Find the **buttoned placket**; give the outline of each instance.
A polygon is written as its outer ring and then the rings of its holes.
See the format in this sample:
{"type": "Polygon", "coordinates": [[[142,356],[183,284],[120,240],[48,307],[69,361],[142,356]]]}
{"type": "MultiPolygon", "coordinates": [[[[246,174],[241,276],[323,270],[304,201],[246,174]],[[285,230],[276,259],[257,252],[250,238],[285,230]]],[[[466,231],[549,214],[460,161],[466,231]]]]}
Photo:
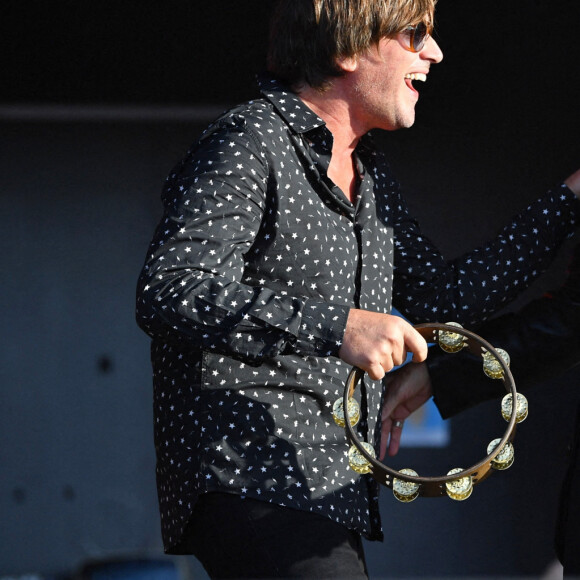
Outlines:
{"type": "MultiPolygon", "coordinates": [[[[354,301],[357,308],[369,308],[368,295],[363,287],[363,279],[366,271],[372,268],[371,257],[364,254],[364,247],[368,244],[369,250],[372,246],[371,233],[365,231],[364,222],[372,218],[371,213],[374,206],[373,200],[372,181],[358,155],[355,159],[355,165],[360,178],[354,206],[343,192],[325,173],[324,177],[310,154],[312,143],[303,138],[301,142],[301,152],[308,160],[308,166],[321,190],[321,194],[327,196],[335,202],[352,223],[358,247],[357,252],[358,256],[356,278],[356,285],[357,291],[354,301]]],[[[361,419],[357,426],[358,437],[367,441],[371,441],[370,433],[374,430],[369,423],[369,411],[377,407],[382,397],[382,383],[363,377],[359,385],[361,412],[361,419]]],[[[376,501],[377,487],[372,480],[368,478],[371,519],[378,521],[378,508],[376,501]]],[[[330,154],[327,158],[317,155],[321,161],[322,169],[326,170],[330,162],[330,154]]],[[[392,249],[392,230],[388,227],[387,239],[392,249]]]]}

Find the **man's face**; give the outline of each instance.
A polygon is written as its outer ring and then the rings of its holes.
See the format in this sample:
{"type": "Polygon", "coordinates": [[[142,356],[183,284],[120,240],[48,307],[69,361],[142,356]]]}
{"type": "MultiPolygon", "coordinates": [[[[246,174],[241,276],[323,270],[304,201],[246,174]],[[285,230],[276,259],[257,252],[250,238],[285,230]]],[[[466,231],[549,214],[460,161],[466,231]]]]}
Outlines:
{"type": "Polygon", "coordinates": [[[419,97],[419,93],[416,87],[421,82],[426,80],[431,64],[440,62],[444,55],[433,38],[429,37],[424,47],[418,52],[411,52],[406,47],[402,32],[398,37],[392,39],[382,38],[378,45],[370,48],[357,59],[356,69],[350,73],[354,91],[352,107],[357,119],[366,131],[376,128],[394,130],[412,126],[415,120],[415,106],[419,97]]]}

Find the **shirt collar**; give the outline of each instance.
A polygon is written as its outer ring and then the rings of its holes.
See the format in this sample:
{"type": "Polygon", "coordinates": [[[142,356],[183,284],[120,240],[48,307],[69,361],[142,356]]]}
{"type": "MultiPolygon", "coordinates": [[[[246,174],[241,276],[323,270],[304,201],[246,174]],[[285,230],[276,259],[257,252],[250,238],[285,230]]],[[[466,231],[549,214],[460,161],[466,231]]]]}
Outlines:
{"type": "Polygon", "coordinates": [[[268,73],[258,76],[258,84],[261,92],[273,105],[285,121],[292,129],[298,133],[304,133],[325,126],[325,122],[319,117],[308,107],[303,102],[297,95],[280,81],[268,73]]]}
{"type": "MultiPolygon", "coordinates": [[[[327,140],[326,146],[330,150],[332,146],[332,136],[326,127],[326,123],[308,107],[304,103],[290,88],[268,72],[258,75],[257,80],[261,92],[273,105],[288,125],[295,131],[300,134],[319,129],[323,129],[322,134],[317,138],[327,140]]],[[[371,132],[361,137],[357,146],[357,152],[372,156],[375,152],[374,140],[371,132]]],[[[311,136],[316,139],[315,135],[311,136]]]]}

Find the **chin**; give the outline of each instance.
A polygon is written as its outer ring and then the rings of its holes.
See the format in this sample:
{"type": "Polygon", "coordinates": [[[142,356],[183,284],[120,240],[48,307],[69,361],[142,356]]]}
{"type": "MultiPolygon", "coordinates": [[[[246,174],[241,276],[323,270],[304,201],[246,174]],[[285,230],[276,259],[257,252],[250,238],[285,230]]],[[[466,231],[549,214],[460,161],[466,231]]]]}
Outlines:
{"type": "Polygon", "coordinates": [[[414,124],[414,119],[410,120],[391,125],[383,128],[388,131],[394,131],[402,129],[407,129],[411,128],[414,124]]]}
{"type": "Polygon", "coordinates": [[[415,116],[415,111],[413,108],[412,112],[410,112],[406,115],[405,115],[400,119],[401,123],[400,127],[403,128],[409,128],[413,126],[415,122],[416,114],[415,116]]]}
{"type": "Polygon", "coordinates": [[[412,127],[414,125],[415,121],[415,115],[411,115],[413,116],[409,116],[401,121],[399,128],[403,129],[407,129],[412,127]]]}
{"type": "Polygon", "coordinates": [[[414,110],[413,112],[397,116],[395,119],[389,119],[383,128],[391,131],[401,129],[411,128],[415,122],[415,115],[414,110]]]}

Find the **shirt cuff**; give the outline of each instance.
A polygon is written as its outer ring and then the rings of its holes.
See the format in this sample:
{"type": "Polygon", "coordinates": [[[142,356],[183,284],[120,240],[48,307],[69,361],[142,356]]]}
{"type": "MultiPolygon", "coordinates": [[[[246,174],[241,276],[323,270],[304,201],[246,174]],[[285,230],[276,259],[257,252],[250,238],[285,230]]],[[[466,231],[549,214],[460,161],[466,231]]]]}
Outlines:
{"type": "Polygon", "coordinates": [[[307,299],[302,314],[300,329],[295,345],[295,354],[322,356],[338,356],[345,330],[350,308],[346,306],[313,299],[307,299]]]}
{"type": "Polygon", "coordinates": [[[562,200],[566,206],[570,207],[573,213],[580,214],[580,199],[566,184],[562,182],[558,190],[562,195],[562,200]]]}

